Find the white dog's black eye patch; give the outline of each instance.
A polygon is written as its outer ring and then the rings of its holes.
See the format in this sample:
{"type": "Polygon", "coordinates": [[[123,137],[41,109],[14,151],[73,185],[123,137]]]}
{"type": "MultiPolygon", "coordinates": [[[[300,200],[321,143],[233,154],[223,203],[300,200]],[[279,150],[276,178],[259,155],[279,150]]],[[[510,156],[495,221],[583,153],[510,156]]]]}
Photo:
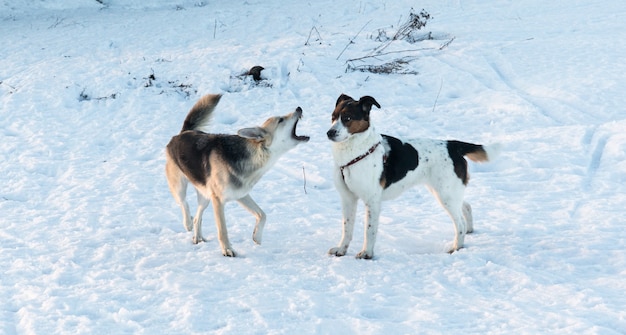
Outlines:
{"type": "Polygon", "coordinates": [[[369,121],[369,118],[367,114],[355,112],[351,110],[349,110],[347,111],[342,112],[340,118],[342,123],[346,124],[352,121],[361,121],[359,120],[369,121]]]}
{"type": "Polygon", "coordinates": [[[345,124],[353,120],[362,120],[369,121],[369,113],[364,110],[360,103],[353,101],[348,101],[344,100],[336,107],[332,115],[332,121],[339,119],[345,124]]]}

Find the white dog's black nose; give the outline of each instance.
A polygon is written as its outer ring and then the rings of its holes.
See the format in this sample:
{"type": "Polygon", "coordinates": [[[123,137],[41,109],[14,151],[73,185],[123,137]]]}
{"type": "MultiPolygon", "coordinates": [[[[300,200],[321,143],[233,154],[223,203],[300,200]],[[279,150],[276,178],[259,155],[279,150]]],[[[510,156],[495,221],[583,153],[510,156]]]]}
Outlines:
{"type": "Polygon", "coordinates": [[[336,137],[337,133],[337,130],[333,129],[331,129],[327,131],[327,137],[332,140],[332,139],[336,137]]]}

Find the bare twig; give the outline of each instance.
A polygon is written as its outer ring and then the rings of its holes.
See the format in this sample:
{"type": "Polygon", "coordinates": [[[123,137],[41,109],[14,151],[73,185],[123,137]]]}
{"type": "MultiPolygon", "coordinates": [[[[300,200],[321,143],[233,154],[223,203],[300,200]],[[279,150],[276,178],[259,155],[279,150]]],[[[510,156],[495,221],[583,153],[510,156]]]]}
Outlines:
{"type": "Polygon", "coordinates": [[[391,54],[402,53],[415,52],[419,51],[432,50],[435,48],[421,48],[417,49],[410,49],[404,50],[394,51],[372,55],[368,55],[347,60],[346,62],[352,62],[357,60],[361,60],[369,58],[376,58],[380,56],[391,54]]]}
{"type": "Polygon", "coordinates": [[[303,174],[303,185],[304,193],[307,194],[306,185],[306,179],[305,168],[303,164],[302,168],[303,174]]]}
{"type": "Polygon", "coordinates": [[[440,93],[442,88],[443,82],[443,78],[441,78],[441,80],[440,87],[435,100],[432,111],[433,113],[435,110],[436,104],[437,104],[440,93]]]}
{"type": "Polygon", "coordinates": [[[16,87],[13,86],[3,81],[0,81],[0,85],[5,85],[9,87],[14,90],[16,90],[16,87]]]}
{"type": "Polygon", "coordinates": [[[50,29],[57,28],[59,25],[65,21],[65,18],[59,18],[57,17],[54,23],[47,28],[50,29]]]}
{"type": "Polygon", "coordinates": [[[452,37],[451,39],[442,45],[439,49],[440,50],[442,50],[451,44],[455,38],[456,37],[452,37]]]}
{"type": "Polygon", "coordinates": [[[349,42],[338,56],[336,59],[338,60],[345,51],[349,46],[350,44],[354,44],[354,41],[356,38],[361,32],[372,20],[370,20],[361,28],[353,38],[349,40],[349,42]]]}
{"type": "Polygon", "coordinates": [[[119,93],[114,93],[108,96],[96,97],[91,97],[89,94],[85,93],[86,88],[83,88],[83,89],[79,95],[78,100],[79,101],[89,101],[94,100],[98,101],[99,100],[116,99],[118,94],[119,93]]]}
{"type": "Polygon", "coordinates": [[[370,55],[375,54],[379,54],[385,49],[393,42],[397,40],[406,39],[412,32],[420,29],[426,26],[427,22],[432,17],[428,13],[423,10],[418,14],[416,14],[411,10],[408,20],[400,26],[392,38],[370,52],[370,55]]]}
{"type": "Polygon", "coordinates": [[[321,36],[319,32],[315,26],[314,25],[311,29],[307,39],[304,45],[309,45],[309,43],[311,36],[314,30],[316,32],[318,39],[316,40],[321,41],[321,36]]]}
{"type": "Polygon", "coordinates": [[[438,48],[425,48],[411,49],[394,51],[382,53],[373,54],[371,53],[365,56],[361,57],[359,57],[347,60],[346,62],[351,62],[359,60],[362,60],[370,58],[377,58],[377,57],[391,54],[404,53],[417,52],[421,51],[434,50],[441,50],[450,45],[455,38],[456,37],[452,37],[452,38],[438,48]]]}
{"type": "Polygon", "coordinates": [[[402,74],[418,74],[418,72],[406,69],[406,66],[416,57],[403,57],[396,60],[379,65],[365,65],[355,66],[349,63],[346,71],[355,71],[375,73],[382,73],[389,74],[393,73],[402,74]]]}

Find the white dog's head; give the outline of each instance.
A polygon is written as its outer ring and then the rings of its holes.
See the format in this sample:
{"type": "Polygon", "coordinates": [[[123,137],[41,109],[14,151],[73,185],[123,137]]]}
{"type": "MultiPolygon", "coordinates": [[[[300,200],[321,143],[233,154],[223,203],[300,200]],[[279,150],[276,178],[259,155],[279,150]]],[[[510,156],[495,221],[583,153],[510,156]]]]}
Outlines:
{"type": "Polygon", "coordinates": [[[373,105],[380,107],[379,103],[372,96],[363,96],[357,101],[342,93],[337,100],[335,109],[332,114],[332,125],[327,134],[328,138],[334,142],[341,142],[346,140],[352,135],[366,131],[370,126],[370,118],[369,114],[373,105]]]}

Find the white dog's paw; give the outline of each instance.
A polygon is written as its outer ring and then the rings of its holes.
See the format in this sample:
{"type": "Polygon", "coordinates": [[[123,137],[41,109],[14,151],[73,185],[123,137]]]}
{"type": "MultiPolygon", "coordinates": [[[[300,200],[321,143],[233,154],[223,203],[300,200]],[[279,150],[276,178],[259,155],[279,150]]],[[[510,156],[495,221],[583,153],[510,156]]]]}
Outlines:
{"type": "Polygon", "coordinates": [[[365,250],[361,250],[356,256],[357,259],[372,259],[373,257],[373,252],[368,252],[365,250]]]}
{"type": "Polygon", "coordinates": [[[460,246],[460,247],[456,245],[453,243],[452,242],[452,246],[448,248],[448,251],[446,251],[450,254],[454,254],[453,253],[459,250],[464,247],[460,246]]]}
{"type": "Polygon", "coordinates": [[[330,249],[329,249],[328,253],[329,255],[333,255],[339,257],[343,256],[345,255],[347,251],[347,247],[334,247],[330,249]]]}

